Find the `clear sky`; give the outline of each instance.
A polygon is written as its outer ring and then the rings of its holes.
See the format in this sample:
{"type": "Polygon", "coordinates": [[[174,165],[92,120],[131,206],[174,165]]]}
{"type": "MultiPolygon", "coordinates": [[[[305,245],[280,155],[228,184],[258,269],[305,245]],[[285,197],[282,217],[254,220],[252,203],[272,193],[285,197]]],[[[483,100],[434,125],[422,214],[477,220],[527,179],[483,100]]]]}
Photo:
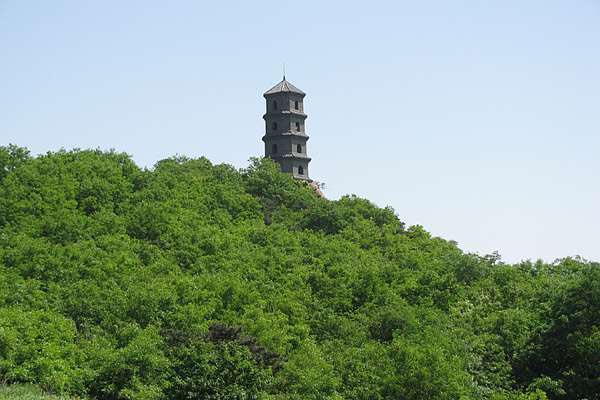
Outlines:
{"type": "Polygon", "coordinates": [[[420,224],[435,235],[457,241],[463,250],[483,254],[498,250],[505,261],[542,258],[547,261],[572,254],[600,261],[600,0],[404,1],[66,1],[0,0],[0,144],[13,143],[27,147],[35,154],[63,148],[113,148],[130,154],[144,167],[177,153],[245,167],[249,157],[262,154],[264,100],[261,94],[281,79],[282,62],[286,63],[288,80],[305,91],[311,177],[326,184],[326,195],[333,199],[353,193],[382,205],[391,205],[406,224],[420,224]]]}

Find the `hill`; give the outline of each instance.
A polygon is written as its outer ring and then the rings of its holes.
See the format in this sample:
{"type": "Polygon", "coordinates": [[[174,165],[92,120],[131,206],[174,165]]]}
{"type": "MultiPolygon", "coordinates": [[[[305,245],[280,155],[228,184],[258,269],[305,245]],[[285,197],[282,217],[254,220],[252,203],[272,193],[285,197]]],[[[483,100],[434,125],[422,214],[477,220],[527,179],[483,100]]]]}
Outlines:
{"type": "Polygon", "coordinates": [[[332,202],[317,196],[312,188],[281,173],[272,161],[255,159],[241,172],[227,165],[213,165],[206,159],[173,158],[160,161],[150,170],[138,168],[126,154],[97,151],[60,151],[32,158],[25,149],[9,146],[0,148],[0,382],[37,384],[46,391],[104,399],[375,399],[600,399],[600,271],[599,264],[569,257],[550,264],[526,261],[516,265],[503,264],[497,255],[481,256],[463,253],[455,243],[431,236],[420,226],[406,227],[391,208],[379,208],[366,200],[351,195],[332,202]]]}

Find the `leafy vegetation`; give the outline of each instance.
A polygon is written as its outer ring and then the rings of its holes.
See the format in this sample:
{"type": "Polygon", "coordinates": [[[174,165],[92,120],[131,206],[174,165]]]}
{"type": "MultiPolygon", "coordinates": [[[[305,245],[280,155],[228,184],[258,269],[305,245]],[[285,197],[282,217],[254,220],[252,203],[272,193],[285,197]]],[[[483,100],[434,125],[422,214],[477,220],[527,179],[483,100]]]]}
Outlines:
{"type": "Polygon", "coordinates": [[[34,386],[28,385],[13,385],[9,386],[0,386],[0,400],[69,400],[68,397],[48,395],[43,393],[40,389],[34,386]]]}
{"type": "Polygon", "coordinates": [[[600,398],[600,265],[577,258],[566,258],[550,264],[527,262],[507,266],[496,255],[480,256],[463,253],[454,243],[430,236],[421,226],[406,227],[390,208],[381,208],[352,195],[334,202],[318,197],[310,187],[279,172],[271,161],[255,159],[242,171],[203,159],[172,158],[160,161],[151,170],[139,169],[125,153],[95,151],[61,151],[32,158],[24,148],[0,147],[0,383],[33,383],[52,393],[111,400],[126,399],[238,399],[293,400],[464,399],[523,400],[600,398]]]}

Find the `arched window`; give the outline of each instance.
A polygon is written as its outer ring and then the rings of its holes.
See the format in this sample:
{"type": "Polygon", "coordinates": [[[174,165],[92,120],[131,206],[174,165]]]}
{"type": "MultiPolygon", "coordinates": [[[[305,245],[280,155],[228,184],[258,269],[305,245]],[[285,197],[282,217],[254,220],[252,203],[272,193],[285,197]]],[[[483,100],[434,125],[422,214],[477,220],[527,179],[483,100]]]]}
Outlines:
{"type": "Polygon", "coordinates": [[[298,110],[299,108],[299,102],[297,101],[295,101],[294,106],[295,110],[298,110]]]}
{"type": "Polygon", "coordinates": [[[298,174],[300,175],[304,175],[304,170],[302,166],[298,166],[298,174]]]}
{"type": "Polygon", "coordinates": [[[296,131],[300,131],[301,130],[300,123],[301,122],[297,122],[295,123],[296,131]]]}
{"type": "Polygon", "coordinates": [[[278,150],[277,144],[272,144],[272,152],[273,154],[277,154],[278,150]]]}
{"type": "Polygon", "coordinates": [[[278,127],[277,122],[273,122],[272,125],[272,130],[277,130],[278,127]]]}
{"type": "Polygon", "coordinates": [[[277,102],[275,100],[272,102],[272,106],[274,110],[277,110],[278,108],[277,102]]]}
{"type": "Polygon", "coordinates": [[[301,144],[297,144],[297,153],[302,153],[302,146],[301,144]]]}

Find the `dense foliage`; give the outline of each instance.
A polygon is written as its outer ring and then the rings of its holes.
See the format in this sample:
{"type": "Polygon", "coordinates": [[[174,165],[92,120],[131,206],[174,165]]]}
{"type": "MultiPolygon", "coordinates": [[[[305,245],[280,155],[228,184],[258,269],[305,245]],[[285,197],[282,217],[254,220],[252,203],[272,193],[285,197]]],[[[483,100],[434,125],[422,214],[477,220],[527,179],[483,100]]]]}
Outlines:
{"type": "Polygon", "coordinates": [[[0,386],[0,400],[74,400],[76,399],[64,396],[59,396],[46,394],[41,391],[40,388],[30,385],[12,385],[10,386],[0,386]]]}
{"type": "Polygon", "coordinates": [[[126,154],[97,151],[61,151],[32,158],[24,148],[0,147],[0,383],[35,383],[47,391],[103,399],[268,399],[272,400],[329,399],[491,399],[495,400],[600,399],[600,265],[571,257],[550,264],[526,262],[507,266],[495,255],[483,257],[464,253],[454,243],[433,237],[419,226],[406,227],[390,208],[381,209],[352,195],[333,202],[319,197],[309,186],[278,172],[271,160],[255,160],[242,172],[226,165],[213,165],[206,159],[173,158],[160,161],[150,170],[139,169],[126,154]]]}

